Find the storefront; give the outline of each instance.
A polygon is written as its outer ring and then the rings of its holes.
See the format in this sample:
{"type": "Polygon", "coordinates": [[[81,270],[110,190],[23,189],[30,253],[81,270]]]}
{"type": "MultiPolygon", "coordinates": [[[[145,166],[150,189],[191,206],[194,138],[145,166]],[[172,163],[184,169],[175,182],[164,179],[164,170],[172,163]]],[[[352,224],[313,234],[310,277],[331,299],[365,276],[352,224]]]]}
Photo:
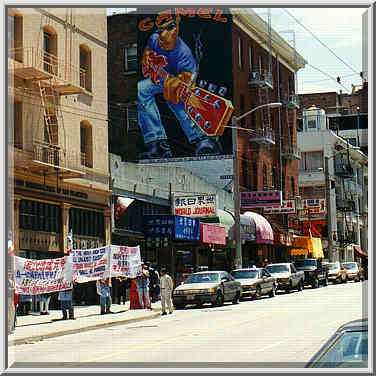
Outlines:
{"type": "Polygon", "coordinates": [[[365,274],[365,278],[368,279],[368,254],[363,251],[359,246],[353,246],[354,254],[354,260],[355,260],[361,265],[364,270],[365,274]]]}

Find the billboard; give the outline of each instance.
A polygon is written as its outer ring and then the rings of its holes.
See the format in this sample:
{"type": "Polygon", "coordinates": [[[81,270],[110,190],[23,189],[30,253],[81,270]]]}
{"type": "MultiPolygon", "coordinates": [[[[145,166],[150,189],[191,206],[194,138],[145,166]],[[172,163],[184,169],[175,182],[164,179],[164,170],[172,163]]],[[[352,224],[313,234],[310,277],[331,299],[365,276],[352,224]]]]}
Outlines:
{"type": "Polygon", "coordinates": [[[138,160],[144,163],[158,159],[164,161],[179,158],[202,158],[232,154],[231,129],[225,128],[231,117],[233,110],[232,100],[233,94],[232,63],[232,18],[228,8],[210,8],[190,7],[147,9],[138,8],[138,26],[137,35],[138,57],[138,123],[142,141],[138,151],[138,160]]]}

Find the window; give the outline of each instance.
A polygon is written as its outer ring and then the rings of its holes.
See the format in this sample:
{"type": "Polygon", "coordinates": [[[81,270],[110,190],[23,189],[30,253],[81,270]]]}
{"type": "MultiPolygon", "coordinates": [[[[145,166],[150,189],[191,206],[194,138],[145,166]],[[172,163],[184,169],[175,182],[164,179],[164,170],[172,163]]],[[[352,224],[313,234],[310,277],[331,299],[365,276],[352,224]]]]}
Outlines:
{"type": "Polygon", "coordinates": [[[133,106],[128,106],[127,109],[127,128],[128,132],[130,131],[137,130],[139,129],[138,122],[138,115],[137,106],[135,105],[133,106]]]}
{"type": "Polygon", "coordinates": [[[300,170],[307,171],[318,170],[319,168],[323,168],[323,154],[322,150],[317,152],[308,152],[302,153],[300,163],[300,167],[299,165],[300,170]]]}
{"type": "Polygon", "coordinates": [[[103,213],[75,208],[71,208],[69,211],[69,228],[72,229],[72,233],[76,235],[97,237],[104,238],[104,217],[103,213]]]}
{"type": "Polygon", "coordinates": [[[8,47],[10,50],[10,55],[8,56],[19,62],[23,62],[23,49],[22,51],[23,43],[23,20],[22,16],[9,13],[8,16],[8,47]]]}
{"type": "Polygon", "coordinates": [[[44,54],[43,58],[43,62],[44,70],[54,75],[58,75],[57,52],[57,35],[55,30],[49,26],[45,26],[43,30],[43,52],[44,54]]]}
{"type": "Polygon", "coordinates": [[[253,66],[253,47],[251,47],[253,46],[249,47],[249,71],[252,72],[253,66]]]}
{"type": "Polygon", "coordinates": [[[242,58],[243,52],[243,42],[241,38],[239,38],[238,41],[238,57],[239,69],[242,70],[243,70],[243,56],[242,58]]]}
{"type": "Polygon", "coordinates": [[[92,59],[91,50],[85,45],[80,45],[80,86],[90,92],[92,91],[92,59]]]}
{"type": "Polygon", "coordinates": [[[22,102],[18,101],[16,101],[15,100],[13,109],[14,111],[14,134],[13,132],[14,137],[13,141],[14,143],[14,147],[21,149],[22,149],[23,145],[23,128],[22,124],[23,120],[23,107],[22,102]]]}
{"type": "Polygon", "coordinates": [[[308,128],[311,129],[317,128],[316,127],[316,120],[308,120],[308,128]]]}
{"type": "Polygon", "coordinates": [[[267,177],[267,169],[266,164],[263,164],[263,190],[267,189],[268,184],[267,177]]]}
{"type": "Polygon", "coordinates": [[[81,160],[81,164],[87,167],[93,168],[93,149],[92,132],[92,128],[90,124],[86,121],[82,121],[80,124],[80,142],[81,160]]]}
{"type": "Polygon", "coordinates": [[[124,51],[124,67],[125,71],[137,71],[137,48],[136,46],[132,46],[130,47],[126,47],[124,51]]]}
{"type": "Polygon", "coordinates": [[[257,191],[257,181],[258,175],[257,166],[257,162],[253,162],[252,167],[251,187],[252,192],[253,191],[257,191]]]}

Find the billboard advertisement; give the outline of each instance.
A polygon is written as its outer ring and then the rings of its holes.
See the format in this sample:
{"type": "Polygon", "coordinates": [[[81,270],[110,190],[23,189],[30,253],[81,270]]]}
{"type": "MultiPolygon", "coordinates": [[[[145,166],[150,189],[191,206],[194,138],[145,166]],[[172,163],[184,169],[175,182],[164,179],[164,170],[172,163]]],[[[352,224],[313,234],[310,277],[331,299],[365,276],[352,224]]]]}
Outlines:
{"type": "Polygon", "coordinates": [[[138,103],[137,108],[139,129],[143,145],[138,145],[138,160],[143,163],[159,160],[167,162],[173,159],[201,159],[232,154],[231,129],[225,127],[229,122],[233,112],[232,98],[233,94],[232,63],[232,19],[228,8],[172,7],[158,9],[138,8],[138,26],[137,35],[138,57],[138,103]]]}

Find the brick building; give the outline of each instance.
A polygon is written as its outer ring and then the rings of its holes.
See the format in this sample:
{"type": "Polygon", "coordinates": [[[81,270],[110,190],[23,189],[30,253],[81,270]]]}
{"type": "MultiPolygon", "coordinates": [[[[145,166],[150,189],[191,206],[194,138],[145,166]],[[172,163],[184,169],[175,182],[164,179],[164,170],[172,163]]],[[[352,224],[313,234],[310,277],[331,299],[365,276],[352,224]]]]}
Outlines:
{"type": "Polygon", "coordinates": [[[9,135],[9,210],[16,254],[23,257],[38,259],[62,257],[67,249],[67,233],[72,229],[74,248],[92,248],[110,243],[110,198],[107,137],[107,34],[105,9],[63,8],[8,8],[8,87],[9,109],[8,113],[9,135]]]}
{"type": "MultiPolygon", "coordinates": [[[[239,178],[241,191],[279,190],[283,191],[283,199],[294,199],[299,195],[297,178],[299,154],[296,144],[296,110],[299,106],[295,85],[295,72],[304,67],[306,61],[283,39],[250,9],[231,9],[232,17],[231,34],[232,48],[232,100],[235,115],[240,115],[260,105],[279,101],[284,105],[278,109],[260,109],[239,123],[246,131],[238,131],[239,178]]],[[[138,130],[136,105],[137,100],[136,91],[137,71],[132,64],[132,50],[137,44],[137,13],[112,15],[108,17],[109,60],[109,85],[110,151],[123,157],[127,154],[129,160],[137,161],[136,150],[142,141],[138,130]],[[119,142],[120,138],[128,141],[126,147],[124,142],[119,142]]],[[[288,235],[288,216],[280,214],[269,217],[276,234],[288,235]]],[[[223,136],[231,138],[231,130],[226,130],[223,136]]]]}

